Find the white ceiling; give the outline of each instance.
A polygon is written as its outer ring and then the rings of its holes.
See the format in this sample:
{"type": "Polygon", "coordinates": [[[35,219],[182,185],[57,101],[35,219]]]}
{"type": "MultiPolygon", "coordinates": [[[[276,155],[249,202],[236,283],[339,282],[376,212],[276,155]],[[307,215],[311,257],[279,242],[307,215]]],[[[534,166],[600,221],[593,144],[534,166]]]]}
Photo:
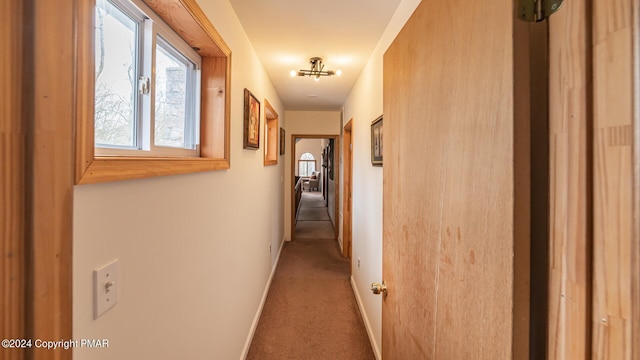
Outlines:
{"type": "Polygon", "coordinates": [[[401,0],[326,0],[320,1],[298,0],[230,0],[230,1],[268,74],[286,110],[340,110],[398,5],[401,0]],[[316,56],[323,58],[326,70],[342,70],[342,76],[323,77],[318,81],[308,77],[290,77],[291,70],[310,69],[309,58],[316,56]]]}

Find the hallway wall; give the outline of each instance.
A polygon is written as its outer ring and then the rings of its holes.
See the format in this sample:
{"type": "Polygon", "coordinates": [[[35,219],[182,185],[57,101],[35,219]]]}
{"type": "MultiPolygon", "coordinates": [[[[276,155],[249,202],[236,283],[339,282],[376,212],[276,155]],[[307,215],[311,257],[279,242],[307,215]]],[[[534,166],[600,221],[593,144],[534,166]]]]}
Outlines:
{"type": "MultiPolygon", "coordinates": [[[[381,296],[371,295],[370,284],[375,281],[382,281],[382,167],[371,166],[371,137],[370,128],[371,122],[381,115],[383,106],[382,91],[382,57],[387,48],[420,2],[420,0],[403,0],[397,9],[344,106],[344,122],[352,121],[353,151],[353,183],[358,185],[353,187],[352,199],[353,225],[352,240],[352,280],[373,345],[377,357],[380,358],[381,336],[382,327],[381,296]]],[[[338,222],[342,226],[342,205],[338,222]]],[[[394,159],[383,159],[387,162],[394,159]]],[[[339,234],[342,238],[342,227],[339,234]]],[[[341,169],[340,174],[345,174],[341,169]]]]}
{"type": "Polygon", "coordinates": [[[264,133],[259,151],[242,149],[243,89],[248,88],[262,103],[266,97],[280,115],[281,127],[287,128],[283,107],[229,2],[199,0],[200,5],[232,51],[231,120],[231,166],[229,170],[89,185],[75,186],[74,193],[73,305],[73,338],[109,339],[109,349],[74,349],[74,359],[239,359],[243,351],[284,236],[284,169],[288,164],[281,155],[276,166],[263,166],[264,133]],[[95,321],[92,312],[92,270],[118,258],[120,266],[119,303],[95,321]]]}

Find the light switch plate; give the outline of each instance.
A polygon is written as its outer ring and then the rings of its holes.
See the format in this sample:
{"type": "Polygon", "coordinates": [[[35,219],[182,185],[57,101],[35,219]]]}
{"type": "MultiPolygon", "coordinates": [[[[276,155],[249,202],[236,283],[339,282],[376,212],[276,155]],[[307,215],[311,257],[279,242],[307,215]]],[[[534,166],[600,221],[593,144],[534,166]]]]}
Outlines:
{"type": "Polygon", "coordinates": [[[119,287],[118,270],[118,259],[93,271],[94,295],[94,319],[96,319],[115,305],[118,301],[118,291],[119,287]]]}

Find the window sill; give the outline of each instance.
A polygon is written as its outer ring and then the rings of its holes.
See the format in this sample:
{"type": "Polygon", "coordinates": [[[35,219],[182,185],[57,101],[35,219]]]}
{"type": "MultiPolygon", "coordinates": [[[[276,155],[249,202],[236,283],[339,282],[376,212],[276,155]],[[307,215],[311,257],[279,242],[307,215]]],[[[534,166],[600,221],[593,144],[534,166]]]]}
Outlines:
{"type": "Polygon", "coordinates": [[[183,174],[199,172],[230,169],[230,165],[228,160],[224,159],[200,158],[151,158],[129,157],[95,157],[95,158],[76,182],[78,184],[87,184],[144,178],[160,176],[183,174]]]}

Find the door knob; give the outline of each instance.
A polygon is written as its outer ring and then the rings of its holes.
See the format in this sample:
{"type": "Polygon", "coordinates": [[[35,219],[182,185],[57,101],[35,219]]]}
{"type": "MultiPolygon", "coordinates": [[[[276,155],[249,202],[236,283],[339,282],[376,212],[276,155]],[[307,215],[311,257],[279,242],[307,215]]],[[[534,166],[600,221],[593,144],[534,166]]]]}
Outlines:
{"type": "Polygon", "coordinates": [[[376,282],[372,283],[371,286],[371,290],[373,293],[374,294],[378,295],[382,293],[385,297],[387,294],[387,287],[384,281],[381,284],[376,282]]]}

